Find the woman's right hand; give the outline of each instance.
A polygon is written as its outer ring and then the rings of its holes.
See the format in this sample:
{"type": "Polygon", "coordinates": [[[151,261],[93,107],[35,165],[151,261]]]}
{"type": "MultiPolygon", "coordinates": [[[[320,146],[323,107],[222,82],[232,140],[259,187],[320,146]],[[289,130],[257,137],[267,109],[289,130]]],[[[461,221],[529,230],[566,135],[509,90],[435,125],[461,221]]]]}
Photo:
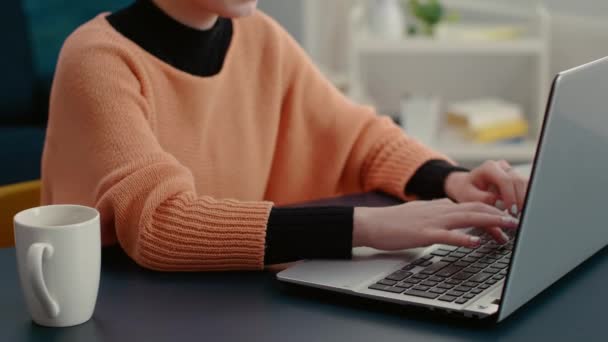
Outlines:
{"type": "Polygon", "coordinates": [[[475,227],[483,229],[500,243],[506,243],[508,238],[501,228],[514,229],[518,228],[518,220],[507,213],[489,205],[481,203],[455,203],[447,199],[431,201],[416,201],[396,206],[379,208],[356,207],[354,213],[353,247],[365,246],[383,250],[396,250],[428,246],[434,244],[443,244],[468,247],[477,247],[480,243],[479,237],[470,235],[460,230],[464,228],[475,227]]]}

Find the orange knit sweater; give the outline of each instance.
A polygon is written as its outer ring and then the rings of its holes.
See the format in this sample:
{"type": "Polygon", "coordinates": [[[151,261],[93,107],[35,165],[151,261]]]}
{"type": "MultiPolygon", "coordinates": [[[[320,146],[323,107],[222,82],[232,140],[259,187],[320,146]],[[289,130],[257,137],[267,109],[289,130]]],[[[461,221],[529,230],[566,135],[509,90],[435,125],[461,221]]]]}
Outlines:
{"type": "Polygon", "coordinates": [[[251,17],[235,20],[233,38],[221,72],[212,77],[196,77],[174,68],[151,55],[113,29],[102,14],[84,25],[67,39],[61,53],[52,90],[49,122],[42,167],[43,204],[75,203],[97,207],[101,214],[103,244],[120,243],[129,256],[144,267],[160,270],[206,270],[261,269],[263,265],[266,225],[273,202],[283,204],[360,191],[381,190],[402,197],[405,183],[421,165],[430,159],[442,157],[406,136],[390,119],[377,116],[372,109],[356,105],[340,94],[317,70],[301,49],[280,26],[259,11],[251,17]]]}

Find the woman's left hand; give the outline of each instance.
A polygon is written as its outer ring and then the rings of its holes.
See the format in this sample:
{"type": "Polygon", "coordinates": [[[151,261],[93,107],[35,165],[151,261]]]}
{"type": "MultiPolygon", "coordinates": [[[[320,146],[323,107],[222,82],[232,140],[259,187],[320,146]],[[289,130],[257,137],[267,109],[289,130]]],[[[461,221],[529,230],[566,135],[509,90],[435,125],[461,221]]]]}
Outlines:
{"type": "Polygon", "coordinates": [[[498,200],[502,201],[505,208],[513,215],[518,215],[523,206],[527,189],[528,179],[522,176],[511,167],[508,162],[504,161],[487,161],[480,166],[469,172],[454,172],[449,175],[445,182],[445,190],[447,195],[452,199],[458,202],[482,202],[491,205],[495,205],[498,200]]]}

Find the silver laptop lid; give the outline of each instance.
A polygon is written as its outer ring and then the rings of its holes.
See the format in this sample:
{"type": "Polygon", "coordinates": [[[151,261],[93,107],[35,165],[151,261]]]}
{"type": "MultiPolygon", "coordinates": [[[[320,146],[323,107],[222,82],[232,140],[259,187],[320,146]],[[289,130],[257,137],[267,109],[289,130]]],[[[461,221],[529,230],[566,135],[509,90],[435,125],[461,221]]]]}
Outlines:
{"type": "Polygon", "coordinates": [[[559,74],[554,81],[528,191],[527,198],[508,276],[505,285],[499,312],[498,321],[502,320],[571,270],[605,246],[608,242],[608,228],[605,199],[608,192],[608,57],[559,74]]]}

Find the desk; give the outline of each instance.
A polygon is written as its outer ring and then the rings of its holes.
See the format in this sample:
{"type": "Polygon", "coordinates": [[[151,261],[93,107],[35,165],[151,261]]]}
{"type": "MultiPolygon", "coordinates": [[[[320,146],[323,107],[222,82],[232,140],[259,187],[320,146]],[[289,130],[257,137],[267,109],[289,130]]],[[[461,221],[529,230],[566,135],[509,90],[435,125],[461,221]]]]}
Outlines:
{"type": "MultiPolygon", "coordinates": [[[[144,270],[135,265],[119,248],[104,248],[100,289],[96,310],[92,320],[80,326],[58,329],[40,327],[32,323],[26,310],[19,287],[14,249],[0,249],[0,269],[3,275],[0,281],[0,341],[205,341],[363,341],[367,342],[386,341],[547,341],[596,340],[603,339],[605,315],[608,296],[608,249],[603,249],[599,253],[498,326],[484,326],[468,321],[460,321],[395,305],[391,305],[309,289],[298,288],[277,282],[272,272],[191,273],[161,273],[144,270]]],[[[328,201],[324,204],[346,204],[385,205],[395,203],[391,198],[376,193],[328,201]]]]}

